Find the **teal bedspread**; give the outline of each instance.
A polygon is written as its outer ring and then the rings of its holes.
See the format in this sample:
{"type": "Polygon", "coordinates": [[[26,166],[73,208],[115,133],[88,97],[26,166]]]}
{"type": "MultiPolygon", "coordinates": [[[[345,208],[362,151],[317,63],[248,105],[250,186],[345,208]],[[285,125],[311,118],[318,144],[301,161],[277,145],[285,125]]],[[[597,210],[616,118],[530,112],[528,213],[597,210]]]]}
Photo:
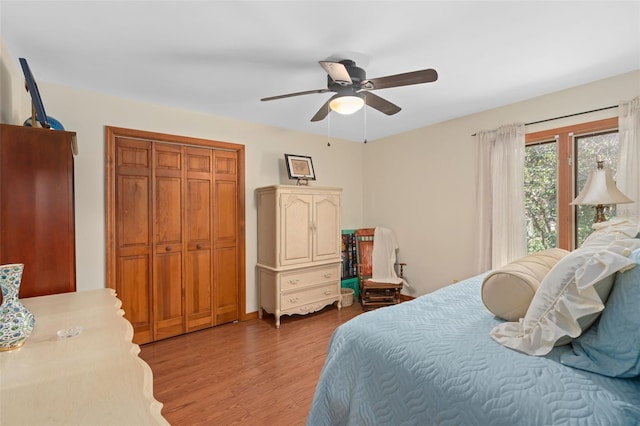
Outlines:
{"type": "Polygon", "coordinates": [[[331,339],[326,359],[307,421],[309,426],[336,425],[628,425],[640,424],[640,379],[615,379],[564,366],[557,361],[564,351],[571,351],[571,345],[555,348],[547,357],[533,357],[503,347],[490,338],[489,332],[500,321],[485,309],[480,298],[482,274],[403,304],[364,313],[336,329],[331,339]]]}

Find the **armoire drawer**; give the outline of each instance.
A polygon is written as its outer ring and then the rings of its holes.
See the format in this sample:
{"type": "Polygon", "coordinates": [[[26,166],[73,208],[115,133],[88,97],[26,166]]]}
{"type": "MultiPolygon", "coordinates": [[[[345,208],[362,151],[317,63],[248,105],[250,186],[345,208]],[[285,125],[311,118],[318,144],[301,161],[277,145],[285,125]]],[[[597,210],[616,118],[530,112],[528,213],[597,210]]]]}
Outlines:
{"type": "Polygon", "coordinates": [[[282,291],[290,290],[314,285],[331,281],[335,281],[340,279],[340,264],[329,265],[311,268],[306,268],[302,270],[282,273],[280,276],[280,287],[282,291]]]}
{"type": "Polygon", "coordinates": [[[286,293],[281,293],[281,302],[280,306],[281,310],[285,310],[289,308],[306,304],[324,299],[338,296],[339,288],[339,283],[334,281],[332,283],[309,288],[303,290],[286,293]]]}

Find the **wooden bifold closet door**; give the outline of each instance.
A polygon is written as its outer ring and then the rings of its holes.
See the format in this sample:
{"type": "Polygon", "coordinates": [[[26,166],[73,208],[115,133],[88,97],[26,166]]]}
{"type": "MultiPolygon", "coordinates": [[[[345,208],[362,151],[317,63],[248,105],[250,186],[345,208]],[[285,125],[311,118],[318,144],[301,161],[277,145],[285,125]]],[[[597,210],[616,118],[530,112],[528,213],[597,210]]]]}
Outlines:
{"type": "Polygon", "coordinates": [[[107,127],[108,187],[108,286],[115,289],[122,302],[126,317],[134,327],[134,342],[141,344],[241,319],[244,312],[244,221],[243,146],[238,145],[107,127]]]}

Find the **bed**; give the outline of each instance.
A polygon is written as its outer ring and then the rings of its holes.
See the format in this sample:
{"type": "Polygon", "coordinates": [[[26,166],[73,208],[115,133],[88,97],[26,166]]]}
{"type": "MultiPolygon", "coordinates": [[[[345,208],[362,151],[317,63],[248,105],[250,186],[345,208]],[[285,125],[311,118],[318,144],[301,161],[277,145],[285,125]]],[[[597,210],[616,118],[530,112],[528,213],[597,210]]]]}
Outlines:
{"type": "Polygon", "coordinates": [[[336,329],[330,341],[326,359],[307,421],[310,426],[334,425],[640,425],[640,378],[613,378],[563,365],[559,360],[573,350],[571,344],[555,347],[547,356],[531,356],[500,345],[489,336],[490,330],[503,321],[490,314],[483,304],[480,296],[483,274],[401,304],[363,313],[336,329]]]}

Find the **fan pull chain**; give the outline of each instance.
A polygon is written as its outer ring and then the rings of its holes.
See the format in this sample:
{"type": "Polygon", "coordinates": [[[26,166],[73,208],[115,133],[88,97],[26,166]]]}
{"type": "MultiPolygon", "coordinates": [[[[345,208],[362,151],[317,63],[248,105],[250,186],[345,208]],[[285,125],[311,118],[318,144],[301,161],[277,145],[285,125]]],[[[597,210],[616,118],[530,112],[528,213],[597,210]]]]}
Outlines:
{"type": "Polygon", "coordinates": [[[363,119],[364,125],[364,132],[363,130],[364,136],[364,142],[366,145],[367,141],[367,111],[366,98],[366,94],[365,96],[365,104],[363,113],[364,115],[364,121],[363,119]]]}
{"type": "Polygon", "coordinates": [[[327,125],[328,131],[327,142],[327,146],[329,147],[331,146],[330,139],[331,120],[331,117],[329,105],[327,104],[328,111],[327,118],[327,125]]]}

